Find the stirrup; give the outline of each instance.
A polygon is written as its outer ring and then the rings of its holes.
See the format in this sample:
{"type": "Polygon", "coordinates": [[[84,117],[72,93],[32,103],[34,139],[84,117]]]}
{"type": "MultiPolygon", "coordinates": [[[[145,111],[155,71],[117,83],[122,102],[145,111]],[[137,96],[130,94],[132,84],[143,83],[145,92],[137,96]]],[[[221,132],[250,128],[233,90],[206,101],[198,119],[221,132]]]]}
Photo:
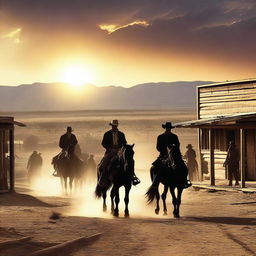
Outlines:
{"type": "Polygon", "coordinates": [[[132,184],[135,186],[139,184],[141,182],[139,178],[138,177],[134,177],[132,181],[132,184]]]}
{"type": "Polygon", "coordinates": [[[184,184],[184,188],[190,188],[188,187],[192,186],[192,184],[190,180],[189,181],[188,179],[186,184],[184,184]]]}

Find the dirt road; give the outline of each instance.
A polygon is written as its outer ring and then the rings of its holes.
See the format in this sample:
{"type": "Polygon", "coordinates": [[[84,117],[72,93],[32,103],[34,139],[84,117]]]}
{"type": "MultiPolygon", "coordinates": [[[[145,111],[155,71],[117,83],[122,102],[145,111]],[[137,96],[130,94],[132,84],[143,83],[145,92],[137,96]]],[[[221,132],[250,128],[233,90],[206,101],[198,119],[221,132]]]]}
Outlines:
{"type": "MultiPolygon", "coordinates": [[[[256,205],[255,194],[251,194],[219,192],[212,193],[205,191],[196,191],[189,189],[183,196],[180,219],[174,219],[171,214],[170,196],[168,208],[170,215],[166,217],[161,215],[154,217],[143,216],[143,212],[140,216],[133,215],[132,208],[130,218],[109,218],[109,214],[104,218],[94,218],[66,215],[70,210],[70,199],[57,197],[42,197],[36,198],[24,195],[0,195],[0,218],[1,222],[0,239],[2,241],[23,237],[31,237],[35,240],[45,241],[49,243],[62,242],[83,236],[102,233],[101,238],[94,243],[68,255],[80,256],[85,255],[139,255],[143,256],[160,255],[256,255],[256,246],[255,242],[256,232],[256,205]],[[52,211],[63,212],[63,217],[57,220],[48,220],[52,211]]],[[[0,256],[7,256],[27,255],[28,251],[35,251],[36,248],[24,243],[22,248],[0,248],[0,256]]],[[[149,207],[149,211],[153,212],[154,208],[149,207]]]]}

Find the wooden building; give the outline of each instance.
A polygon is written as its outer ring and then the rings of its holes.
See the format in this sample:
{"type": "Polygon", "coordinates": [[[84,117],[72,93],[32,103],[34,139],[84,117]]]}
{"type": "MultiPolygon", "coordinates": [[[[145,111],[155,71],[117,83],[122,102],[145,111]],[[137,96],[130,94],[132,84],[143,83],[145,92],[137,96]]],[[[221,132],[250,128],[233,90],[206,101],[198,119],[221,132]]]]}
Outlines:
{"type": "Polygon", "coordinates": [[[241,186],[245,188],[245,181],[248,180],[256,181],[256,79],[231,81],[206,85],[197,87],[197,120],[194,120],[175,124],[175,127],[188,128],[198,128],[198,140],[199,152],[201,156],[200,161],[202,179],[204,166],[203,162],[207,162],[210,175],[211,185],[215,185],[215,180],[216,174],[225,176],[225,171],[223,165],[226,157],[229,140],[234,140],[240,151],[240,162],[241,186]]]}
{"type": "Polygon", "coordinates": [[[7,117],[3,116],[5,117],[0,117],[0,192],[3,192],[14,191],[14,159],[14,125],[22,126],[26,126],[24,124],[14,121],[14,117],[7,117]]]}

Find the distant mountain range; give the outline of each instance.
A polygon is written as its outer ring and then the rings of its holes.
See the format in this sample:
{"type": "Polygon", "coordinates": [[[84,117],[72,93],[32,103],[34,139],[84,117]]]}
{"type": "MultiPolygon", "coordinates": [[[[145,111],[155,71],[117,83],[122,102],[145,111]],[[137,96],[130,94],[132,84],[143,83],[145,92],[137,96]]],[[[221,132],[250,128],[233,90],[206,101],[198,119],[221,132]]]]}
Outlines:
{"type": "Polygon", "coordinates": [[[99,87],[92,85],[86,85],[84,91],[77,91],[70,89],[67,85],[59,83],[41,83],[27,84],[16,86],[0,86],[0,111],[43,111],[70,110],[115,109],[161,109],[196,108],[196,86],[211,83],[210,81],[194,81],[190,82],[182,81],[177,82],[171,82],[149,83],[141,84],[128,88],[113,86],[99,87]]]}

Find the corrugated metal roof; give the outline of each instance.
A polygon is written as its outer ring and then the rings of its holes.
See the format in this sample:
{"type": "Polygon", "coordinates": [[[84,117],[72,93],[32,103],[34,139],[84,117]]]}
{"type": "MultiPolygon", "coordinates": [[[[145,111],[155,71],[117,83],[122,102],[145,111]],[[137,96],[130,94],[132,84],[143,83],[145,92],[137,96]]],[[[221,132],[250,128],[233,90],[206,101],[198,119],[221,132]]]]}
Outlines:
{"type": "Polygon", "coordinates": [[[238,121],[249,121],[255,123],[255,129],[256,127],[256,112],[251,112],[247,113],[241,113],[232,115],[220,116],[212,117],[214,118],[202,119],[194,120],[183,122],[173,124],[174,127],[179,128],[197,128],[205,126],[209,126],[220,125],[226,126],[233,122],[234,122],[236,125],[238,121]]]}
{"type": "Polygon", "coordinates": [[[209,84],[196,86],[198,87],[197,88],[209,87],[220,86],[224,85],[222,86],[236,84],[251,83],[256,83],[256,78],[249,78],[251,79],[235,80],[228,81],[228,80],[226,81],[209,84]]]}

